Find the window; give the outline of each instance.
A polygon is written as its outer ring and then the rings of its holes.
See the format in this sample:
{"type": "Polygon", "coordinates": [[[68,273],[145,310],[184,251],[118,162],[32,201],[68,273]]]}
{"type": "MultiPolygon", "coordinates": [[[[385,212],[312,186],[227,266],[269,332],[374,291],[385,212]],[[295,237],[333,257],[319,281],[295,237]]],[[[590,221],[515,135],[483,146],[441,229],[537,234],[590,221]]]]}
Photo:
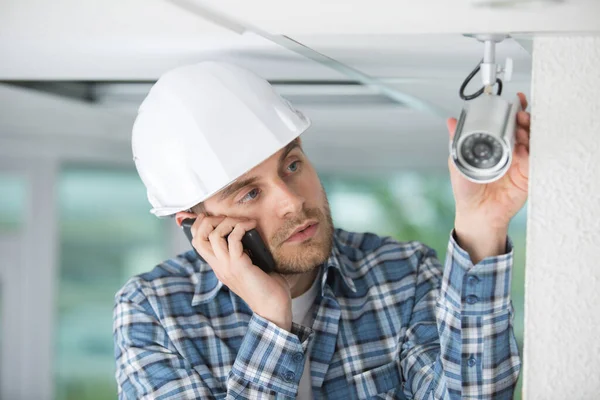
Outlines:
{"type": "Polygon", "coordinates": [[[59,279],[57,294],[57,327],[55,349],[55,373],[56,399],[61,400],[73,399],[82,400],[116,399],[115,366],[112,333],[112,313],[115,294],[128,278],[139,273],[150,270],[158,263],[168,258],[169,241],[166,226],[171,220],[161,220],[150,214],[144,188],[135,170],[95,169],[72,166],[61,170],[58,187],[60,248],[59,279]]]}
{"type": "Polygon", "coordinates": [[[25,212],[27,205],[27,182],[25,178],[14,173],[0,172],[0,233],[10,233],[19,231],[25,221],[25,212]]]}
{"type": "MultiPolygon", "coordinates": [[[[7,313],[3,312],[7,304],[4,297],[6,292],[5,290],[11,269],[19,268],[17,255],[15,252],[17,240],[25,224],[26,212],[28,205],[27,201],[29,193],[28,181],[26,176],[22,175],[17,172],[8,170],[0,171],[0,361],[5,361],[3,353],[3,346],[9,344],[3,342],[8,335],[4,331],[8,325],[5,320],[7,313]]],[[[0,367],[0,375],[6,379],[6,372],[10,365],[1,364],[0,367]]],[[[0,397],[5,389],[0,381],[0,397]]],[[[10,283],[15,284],[12,280],[10,283]]]]}

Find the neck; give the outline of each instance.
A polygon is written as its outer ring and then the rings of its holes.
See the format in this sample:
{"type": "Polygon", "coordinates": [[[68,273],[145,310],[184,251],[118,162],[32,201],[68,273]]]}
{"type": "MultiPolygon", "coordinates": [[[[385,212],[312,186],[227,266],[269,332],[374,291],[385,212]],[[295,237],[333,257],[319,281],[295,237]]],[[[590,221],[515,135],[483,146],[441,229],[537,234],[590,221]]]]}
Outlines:
{"type": "Polygon", "coordinates": [[[291,292],[291,297],[295,298],[303,294],[308,291],[314,282],[318,275],[319,269],[318,267],[310,271],[303,273],[292,275],[284,276],[290,286],[291,292]]]}

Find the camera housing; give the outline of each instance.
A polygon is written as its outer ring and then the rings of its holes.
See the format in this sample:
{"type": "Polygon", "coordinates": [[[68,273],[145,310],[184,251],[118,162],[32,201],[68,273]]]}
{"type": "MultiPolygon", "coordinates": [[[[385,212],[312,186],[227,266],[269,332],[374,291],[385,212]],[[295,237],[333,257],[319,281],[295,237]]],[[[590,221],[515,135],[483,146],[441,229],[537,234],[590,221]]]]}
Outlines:
{"type": "Polygon", "coordinates": [[[496,95],[487,93],[465,103],[457,124],[454,138],[450,143],[450,155],[459,172],[470,181],[481,184],[494,182],[502,177],[509,169],[512,161],[516,137],[516,115],[522,109],[520,100],[517,96],[512,103],[496,95]]]}

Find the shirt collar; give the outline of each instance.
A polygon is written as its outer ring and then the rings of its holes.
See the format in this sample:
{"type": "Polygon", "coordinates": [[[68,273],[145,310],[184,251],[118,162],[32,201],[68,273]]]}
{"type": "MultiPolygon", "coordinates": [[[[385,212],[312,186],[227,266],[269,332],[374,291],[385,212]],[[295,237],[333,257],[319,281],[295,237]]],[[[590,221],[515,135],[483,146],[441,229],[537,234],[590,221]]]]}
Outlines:
{"type": "Polygon", "coordinates": [[[351,262],[340,250],[342,246],[337,236],[334,233],[334,242],[332,248],[331,254],[326,262],[323,275],[322,274],[321,291],[321,295],[325,296],[327,281],[329,274],[331,270],[336,270],[339,274],[346,285],[352,292],[357,292],[356,288],[350,274],[351,262]]]}
{"type": "Polygon", "coordinates": [[[198,267],[198,271],[194,273],[191,277],[192,284],[194,285],[195,291],[193,296],[191,305],[195,306],[199,304],[205,303],[215,298],[218,293],[223,287],[227,290],[229,289],[220,281],[218,279],[209,264],[199,257],[192,251],[187,254],[194,258],[194,262],[198,267]]]}
{"type": "MultiPolygon", "coordinates": [[[[223,288],[228,289],[222,282],[218,280],[208,263],[201,259],[192,251],[186,254],[188,261],[196,263],[199,268],[198,272],[194,273],[191,277],[195,290],[191,305],[195,306],[199,304],[205,303],[215,298],[218,292],[223,288]]],[[[332,269],[337,271],[348,288],[353,292],[357,291],[350,274],[351,262],[340,250],[342,244],[334,233],[333,247],[329,257],[326,262],[321,282],[321,296],[325,295],[325,289],[329,273],[332,269]]]]}

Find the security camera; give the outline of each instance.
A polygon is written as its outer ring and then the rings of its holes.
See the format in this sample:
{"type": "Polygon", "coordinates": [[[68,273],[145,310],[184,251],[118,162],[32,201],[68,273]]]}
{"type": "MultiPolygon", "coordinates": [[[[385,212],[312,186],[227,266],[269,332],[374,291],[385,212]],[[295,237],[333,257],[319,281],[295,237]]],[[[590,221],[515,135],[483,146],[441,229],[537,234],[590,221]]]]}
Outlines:
{"type": "Polygon", "coordinates": [[[489,183],[500,179],[510,168],[515,143],[516,121],[517,112],[522,110],[519,97],[512,103],[496,95],[489,94],[481,96],[468,102],[462,111],[457,124],[455,134],[450,147],[450,154],[459,171],[468,179],[477,183],[489,183]]]}
{"type": "Polygon", "coordinates": [[[450,144],[450,155],[459,172],[470,181],[483,184],[493,182],[499,179],[507,172],[511,165],[516,138],[516,120],[517,112],[521,110],[521,104],[518,96],[512,103],[500,97],[502,90],[502,81],[497,77],[497,73],[504,73],[505,79],[509,78],[512,71],[512,62],[507,61],[505,70],[495,64],[495,43],[505,39],[507,35],[479,35],[475,37],[485,43],[485,51],[483,60],[467,78],[460,89],[460,96],[465,100],[465,104],[458,120],[454,137],[450,144]],[[467,84],[480,69],[482,73],[483,88],[472,95],[465,95],[464,90],[467,84]],[[494,84],[498,85],[497,93],[492,93],[494,84]]]}

